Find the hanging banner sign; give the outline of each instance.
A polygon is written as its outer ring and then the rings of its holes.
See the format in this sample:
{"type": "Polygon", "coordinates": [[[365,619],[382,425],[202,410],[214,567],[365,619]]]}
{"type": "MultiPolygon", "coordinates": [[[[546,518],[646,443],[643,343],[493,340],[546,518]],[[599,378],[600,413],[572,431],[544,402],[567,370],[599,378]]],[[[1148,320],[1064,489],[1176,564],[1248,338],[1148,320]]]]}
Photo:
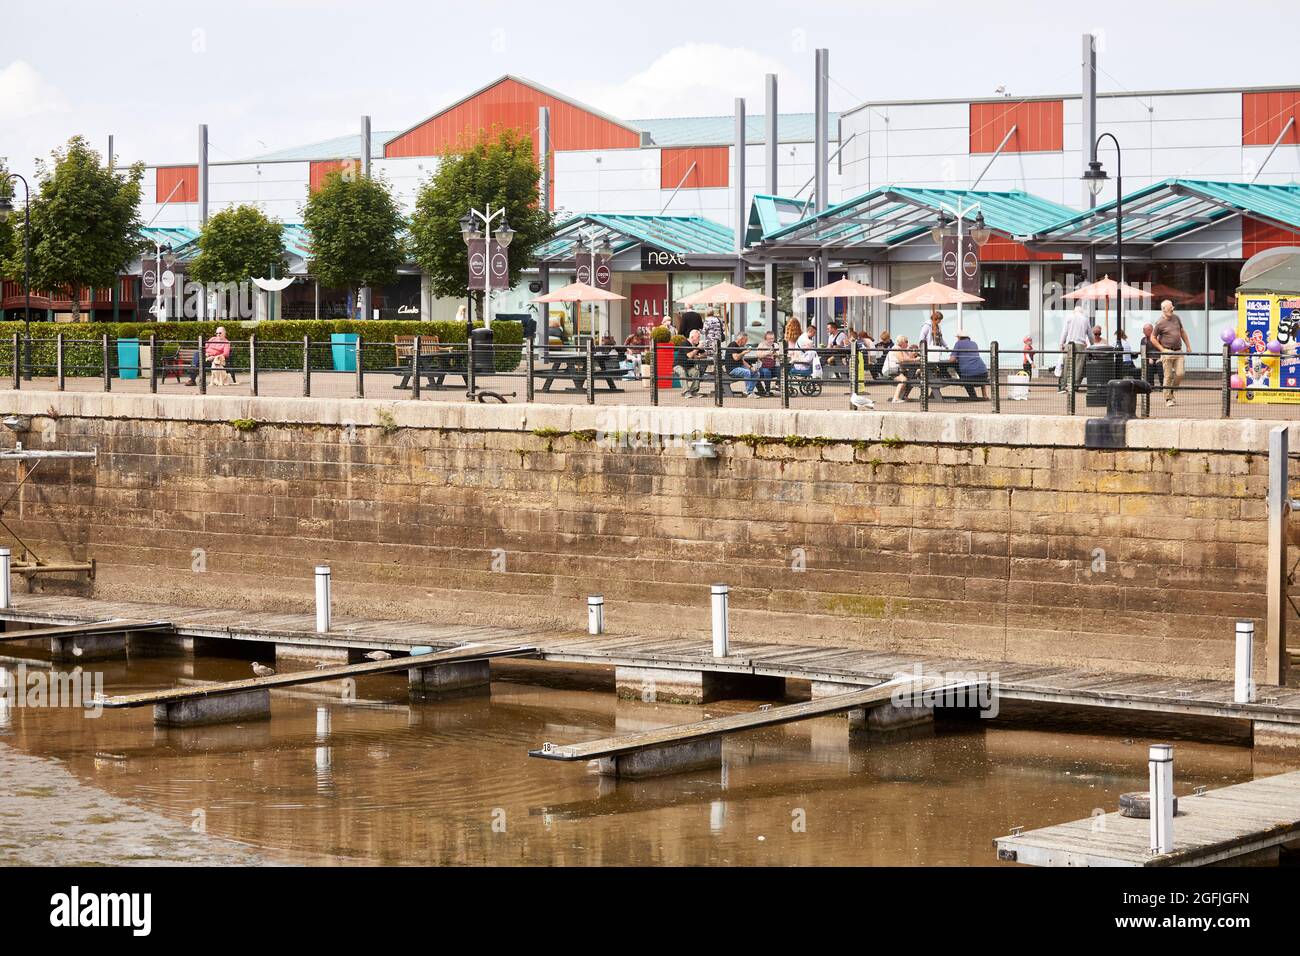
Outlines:
{"type": "Polygon", "coordinates": [[[507,249],[494,239],[488,243],[489,268],[489,281],[492,289],[509,289],[509,262],[507,249]]]}
{"type": "Polygon", "coordinates": [[[607,255],[594,255],[595,274],[593,278],[592,270],[593,260],[592,255],[579,252],[576,261],[576,281],[604,290],[610,291],[612,282],[611,257],[607,255]]]}
{"type": "Polygon", "coordinates": [[[480,238],[470,240],[467,247],[469,288],[470,291],[487,291],[488,261],[487,240],[480,238]]]}
{"type": "Polygon", "coordinates": [[[978,245],[970,235],[963,235],[962,240],[962,249],[958,249],[957,236],[944,236],[942,247],[941,283],[971,294],[979,295],[980,290],[981,268],[978,245]],[[958,285],[957,277],[960,270],[962,284],[958,285]]]}

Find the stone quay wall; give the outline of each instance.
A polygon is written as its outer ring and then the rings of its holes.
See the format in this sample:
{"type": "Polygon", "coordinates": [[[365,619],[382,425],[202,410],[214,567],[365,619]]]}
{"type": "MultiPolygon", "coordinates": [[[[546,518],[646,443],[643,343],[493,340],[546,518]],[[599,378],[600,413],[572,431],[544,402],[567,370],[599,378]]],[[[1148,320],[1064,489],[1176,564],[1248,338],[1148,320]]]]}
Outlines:
{"type": "MultiPolygon", "coordinates": [[[[5,511],[15,530],[43,559],[96,559],[95,581],[72,575],[41,577],[38,587],[113,599],[294,610],[311,607],[314,565],[333,568],[335,614],[583,628],[586,595],[603,594],[611,633],[708,634],[710,584],[731,584],[733,640],[820,643],[1115,671],[1230,678],[1235,620],[1256,619],[1263,662],[1268,422],[1147,420],[1131,423],[1126,451],[1083,450],[1083,418],[727,409],[676,409],[6,392],[0,412],[31,417],[29,431],[0,436],[6,446],[98,451],[97,461],[45,461],[5,511]],[[694,457],[682,436],[707,435],[718,457],[694,457]]],[[[0,494],[10,495],[24,465],[0,473],[0,494]]]]}

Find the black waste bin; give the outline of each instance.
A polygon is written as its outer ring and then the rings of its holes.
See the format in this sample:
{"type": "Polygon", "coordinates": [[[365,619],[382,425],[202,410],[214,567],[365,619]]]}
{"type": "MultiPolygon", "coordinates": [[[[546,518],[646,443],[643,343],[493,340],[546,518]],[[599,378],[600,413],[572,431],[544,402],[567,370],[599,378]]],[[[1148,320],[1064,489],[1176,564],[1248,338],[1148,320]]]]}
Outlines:
{"type": "Polygon", "coordinates": [[[1108,384],[1111,380],[1123,377],[1123,373],[1120,367],[1121,353],[1117,347],[1089,347],[1084,354],[1084,375],[1086,379],[1086,406],[1107,408],[1108,400],[1108,384]]]}
{"type": "Polygon", "coordinates": [[[475,375],[490,374],[495,371],[493,346],[494,342],[494,335],[491,329],[485,328],[474,328],[471,333],[475,375]]]}

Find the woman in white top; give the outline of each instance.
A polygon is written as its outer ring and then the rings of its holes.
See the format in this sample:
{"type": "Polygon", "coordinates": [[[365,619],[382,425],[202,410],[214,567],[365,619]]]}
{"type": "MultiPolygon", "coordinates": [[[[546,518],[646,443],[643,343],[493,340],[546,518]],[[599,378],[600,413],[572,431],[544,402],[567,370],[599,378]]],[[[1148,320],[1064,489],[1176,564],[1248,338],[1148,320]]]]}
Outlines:
{"type": "Polygon", "coordinates": [[[917,362],[919,358],[911,348],[908,339],[901,335],[886,355],[881,375],[886,379],[899,382],[894,395],[890,400],[891,403],[904,403],[911,388],[908,377],[903,366],[917,362]]]}

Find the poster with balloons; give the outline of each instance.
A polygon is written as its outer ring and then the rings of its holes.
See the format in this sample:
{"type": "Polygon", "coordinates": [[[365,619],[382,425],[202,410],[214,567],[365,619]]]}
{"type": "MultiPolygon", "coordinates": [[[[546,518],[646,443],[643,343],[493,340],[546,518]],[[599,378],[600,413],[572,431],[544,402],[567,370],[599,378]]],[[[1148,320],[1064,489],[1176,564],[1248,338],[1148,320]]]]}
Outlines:
{"type": "Polygon", "coordinates": [[[1228,345],[1236,359],[1236,374],[1232,376],[1231,383],[1239,401],[1268,404],[1300,403],[1300,355],[1297,351],[1296,337],[1300,330],[1300,297],[1273,294],[1252,294],[1239,297],[1239,323],[1236,329],[1224,328],[1220,339],[1228,345]]]}

